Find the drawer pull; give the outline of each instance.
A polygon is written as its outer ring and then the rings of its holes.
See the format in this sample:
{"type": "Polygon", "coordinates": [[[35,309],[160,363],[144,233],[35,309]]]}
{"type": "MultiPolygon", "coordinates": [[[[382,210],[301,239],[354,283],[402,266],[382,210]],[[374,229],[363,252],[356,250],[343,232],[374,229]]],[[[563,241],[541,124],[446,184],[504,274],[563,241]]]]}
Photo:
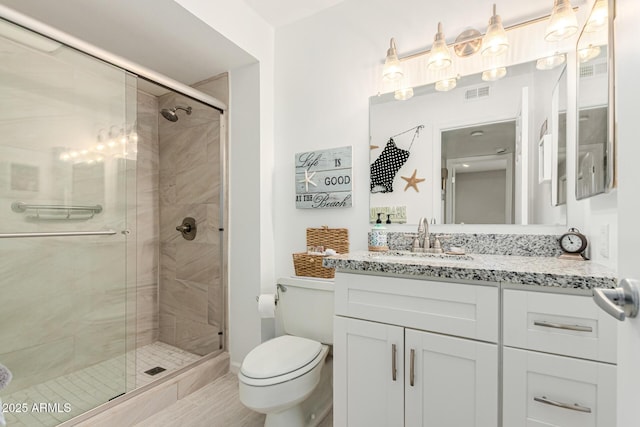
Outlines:
{"type": "Polygon", "coordinates": [[[577,411],[585,413],[590,413],[592,412],[591,408],[581,406],[577,404],[573,404],[573,405],[555,401],[547,398],[545,395],[541,397],[534,397],[534,401],[561,408],[577,411]]]}
{"type": "Polygon", "coordinates": [[[392,344],[392,380],[395,381],[397,380],[397,370],[396,365],[397,351],[396,344],[392,344]]]}
{"type": "Polygon", "coordinates": [[[415,350],[411,348],[410,353],[410,386],[414,386],[415,363],[415,350]]]}
{"type": "Polygon", "coordinates": [[[551,328],[569,330],[583,332],[592,332],[594,328],[587,326],[575,325],[571,325],[551,322],[543,321],[535,321],[532,323],[536,326],[548,327],[551,328]]]}

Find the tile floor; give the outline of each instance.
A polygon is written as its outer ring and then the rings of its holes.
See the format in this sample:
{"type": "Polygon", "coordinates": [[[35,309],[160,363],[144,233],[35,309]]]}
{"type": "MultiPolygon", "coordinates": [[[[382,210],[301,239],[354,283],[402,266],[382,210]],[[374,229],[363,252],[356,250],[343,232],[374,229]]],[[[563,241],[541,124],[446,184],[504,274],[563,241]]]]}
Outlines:
{"type": "MultiPolygon", "coordinates": [[[[232,373],[228,373],[215,381],[163,410],[135,426],[136,427],[263,427],[265,415],[254,412],[243,406],[238,397],[238,383],[237,376],[232,373]]],[[[332,411],[317,427],[333,427],[332,411]]]]}
{"type": "MultiPolygon", "coordinates": [[[[158,342],[136,349],[136,357],[119,356],[86,368],[15,392],[9,395],[1,396],[4,403],[9,405],[14,404],[27,405],[28,411],[4,413],[9,427],[31,427],[54,426],[95,407],[122,393],[125,389],[124,380],[124,363],[136,364],[136,383],[138,388],[199,359],[200,357],[164,343],[158,342]],[[49,408],[41,412],[33,410],[33,403],[57,403],[59,406],[53,410],[49,408]],[[162,366],[167,370],[151,377],[143,372],[155,366],[162,366]],[[71,412],[64,412],[64,403],[71,403],[71,412]]],[[[128,372],[133,372],[133,366],[128,366],[132,369],[128,372]]]]}

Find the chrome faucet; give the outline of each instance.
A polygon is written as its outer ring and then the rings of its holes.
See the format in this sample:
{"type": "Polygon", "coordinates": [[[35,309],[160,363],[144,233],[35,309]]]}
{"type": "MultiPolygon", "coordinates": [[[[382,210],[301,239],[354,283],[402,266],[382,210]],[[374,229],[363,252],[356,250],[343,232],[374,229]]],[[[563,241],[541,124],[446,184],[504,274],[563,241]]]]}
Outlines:
{"type": "Polygon", "coordinates": [[[429,223],[428,218],[424,217],[419,219],[418,230],[418,240],[421,248],[424,252],[430,248],[429,229],[429,223]]]}

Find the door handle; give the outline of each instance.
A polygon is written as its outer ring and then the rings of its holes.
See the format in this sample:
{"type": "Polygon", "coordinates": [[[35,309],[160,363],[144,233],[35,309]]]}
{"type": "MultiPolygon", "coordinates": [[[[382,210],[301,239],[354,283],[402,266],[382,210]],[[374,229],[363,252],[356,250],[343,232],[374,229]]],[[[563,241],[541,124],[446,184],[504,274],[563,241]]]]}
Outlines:
{"type": "Polygon", "coordinates": [[[586,407],[579,405],[576,403],[572,405],[561,402],[556,401],[549,399],[545,396],[539,397],[535,396],[533,400],[537,402],[557,407],[570,410],[587,413],[591,413],[592,412],[591,408],[586,407]]]}
{"type": "Polygon", "coordinates": [[[415,367],[415,350],[411,348],[410,353],[410,386],[414,387],[415,367]]]}
{"type": "Polygon", "coordinates": [[[633,318],[637,316],[640,304],[640,296],[638,290],[638,281],[634,279],[621,279],[619,287],[613,289],[593,288],[593,298],[599,307],[619,321],[624,321],[626,317],[633,318]]]}
{"type": "Polygon", "coordinates": [[[397,351],[396,344],[392,344],[392,380],[395,381],[397,380],[397,369],[396,365],[397,361],[396,362],[397,355],[397,351]]]}

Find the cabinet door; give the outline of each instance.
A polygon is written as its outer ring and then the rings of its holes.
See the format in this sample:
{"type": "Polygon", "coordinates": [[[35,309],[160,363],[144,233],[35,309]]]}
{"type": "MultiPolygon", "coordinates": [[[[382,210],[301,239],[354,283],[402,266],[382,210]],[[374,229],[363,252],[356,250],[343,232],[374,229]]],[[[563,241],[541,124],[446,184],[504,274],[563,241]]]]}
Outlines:
{"type": "Polygon", "coordinates": [[[615,365],[504,347],[503,367],[504,371],[503,408],[503,425],[511,427],[546,427],[550,426],[573,427],[608,427],[615,426],[616,404],[616,369],[615,365]]]}
{"type": "Polygon", "coordinates": [[[406,329],[405,334],[405,425],[409,427],[426,426],[451,427],[493,427],[498,425],[498,364],[497,345],[470,340],[406,329]],[[411,369],[413,364],[413,382],[411,369]]]}
{"type": "Polygon", "coordinates": [[[335,316],[334,321],[334,427],[373,427],[404,426],[404,421],[403,336],[404,330],[400,327],[335,316]],[[396,369],[395,376],[393,370],[394,365],[396,369]]]}

